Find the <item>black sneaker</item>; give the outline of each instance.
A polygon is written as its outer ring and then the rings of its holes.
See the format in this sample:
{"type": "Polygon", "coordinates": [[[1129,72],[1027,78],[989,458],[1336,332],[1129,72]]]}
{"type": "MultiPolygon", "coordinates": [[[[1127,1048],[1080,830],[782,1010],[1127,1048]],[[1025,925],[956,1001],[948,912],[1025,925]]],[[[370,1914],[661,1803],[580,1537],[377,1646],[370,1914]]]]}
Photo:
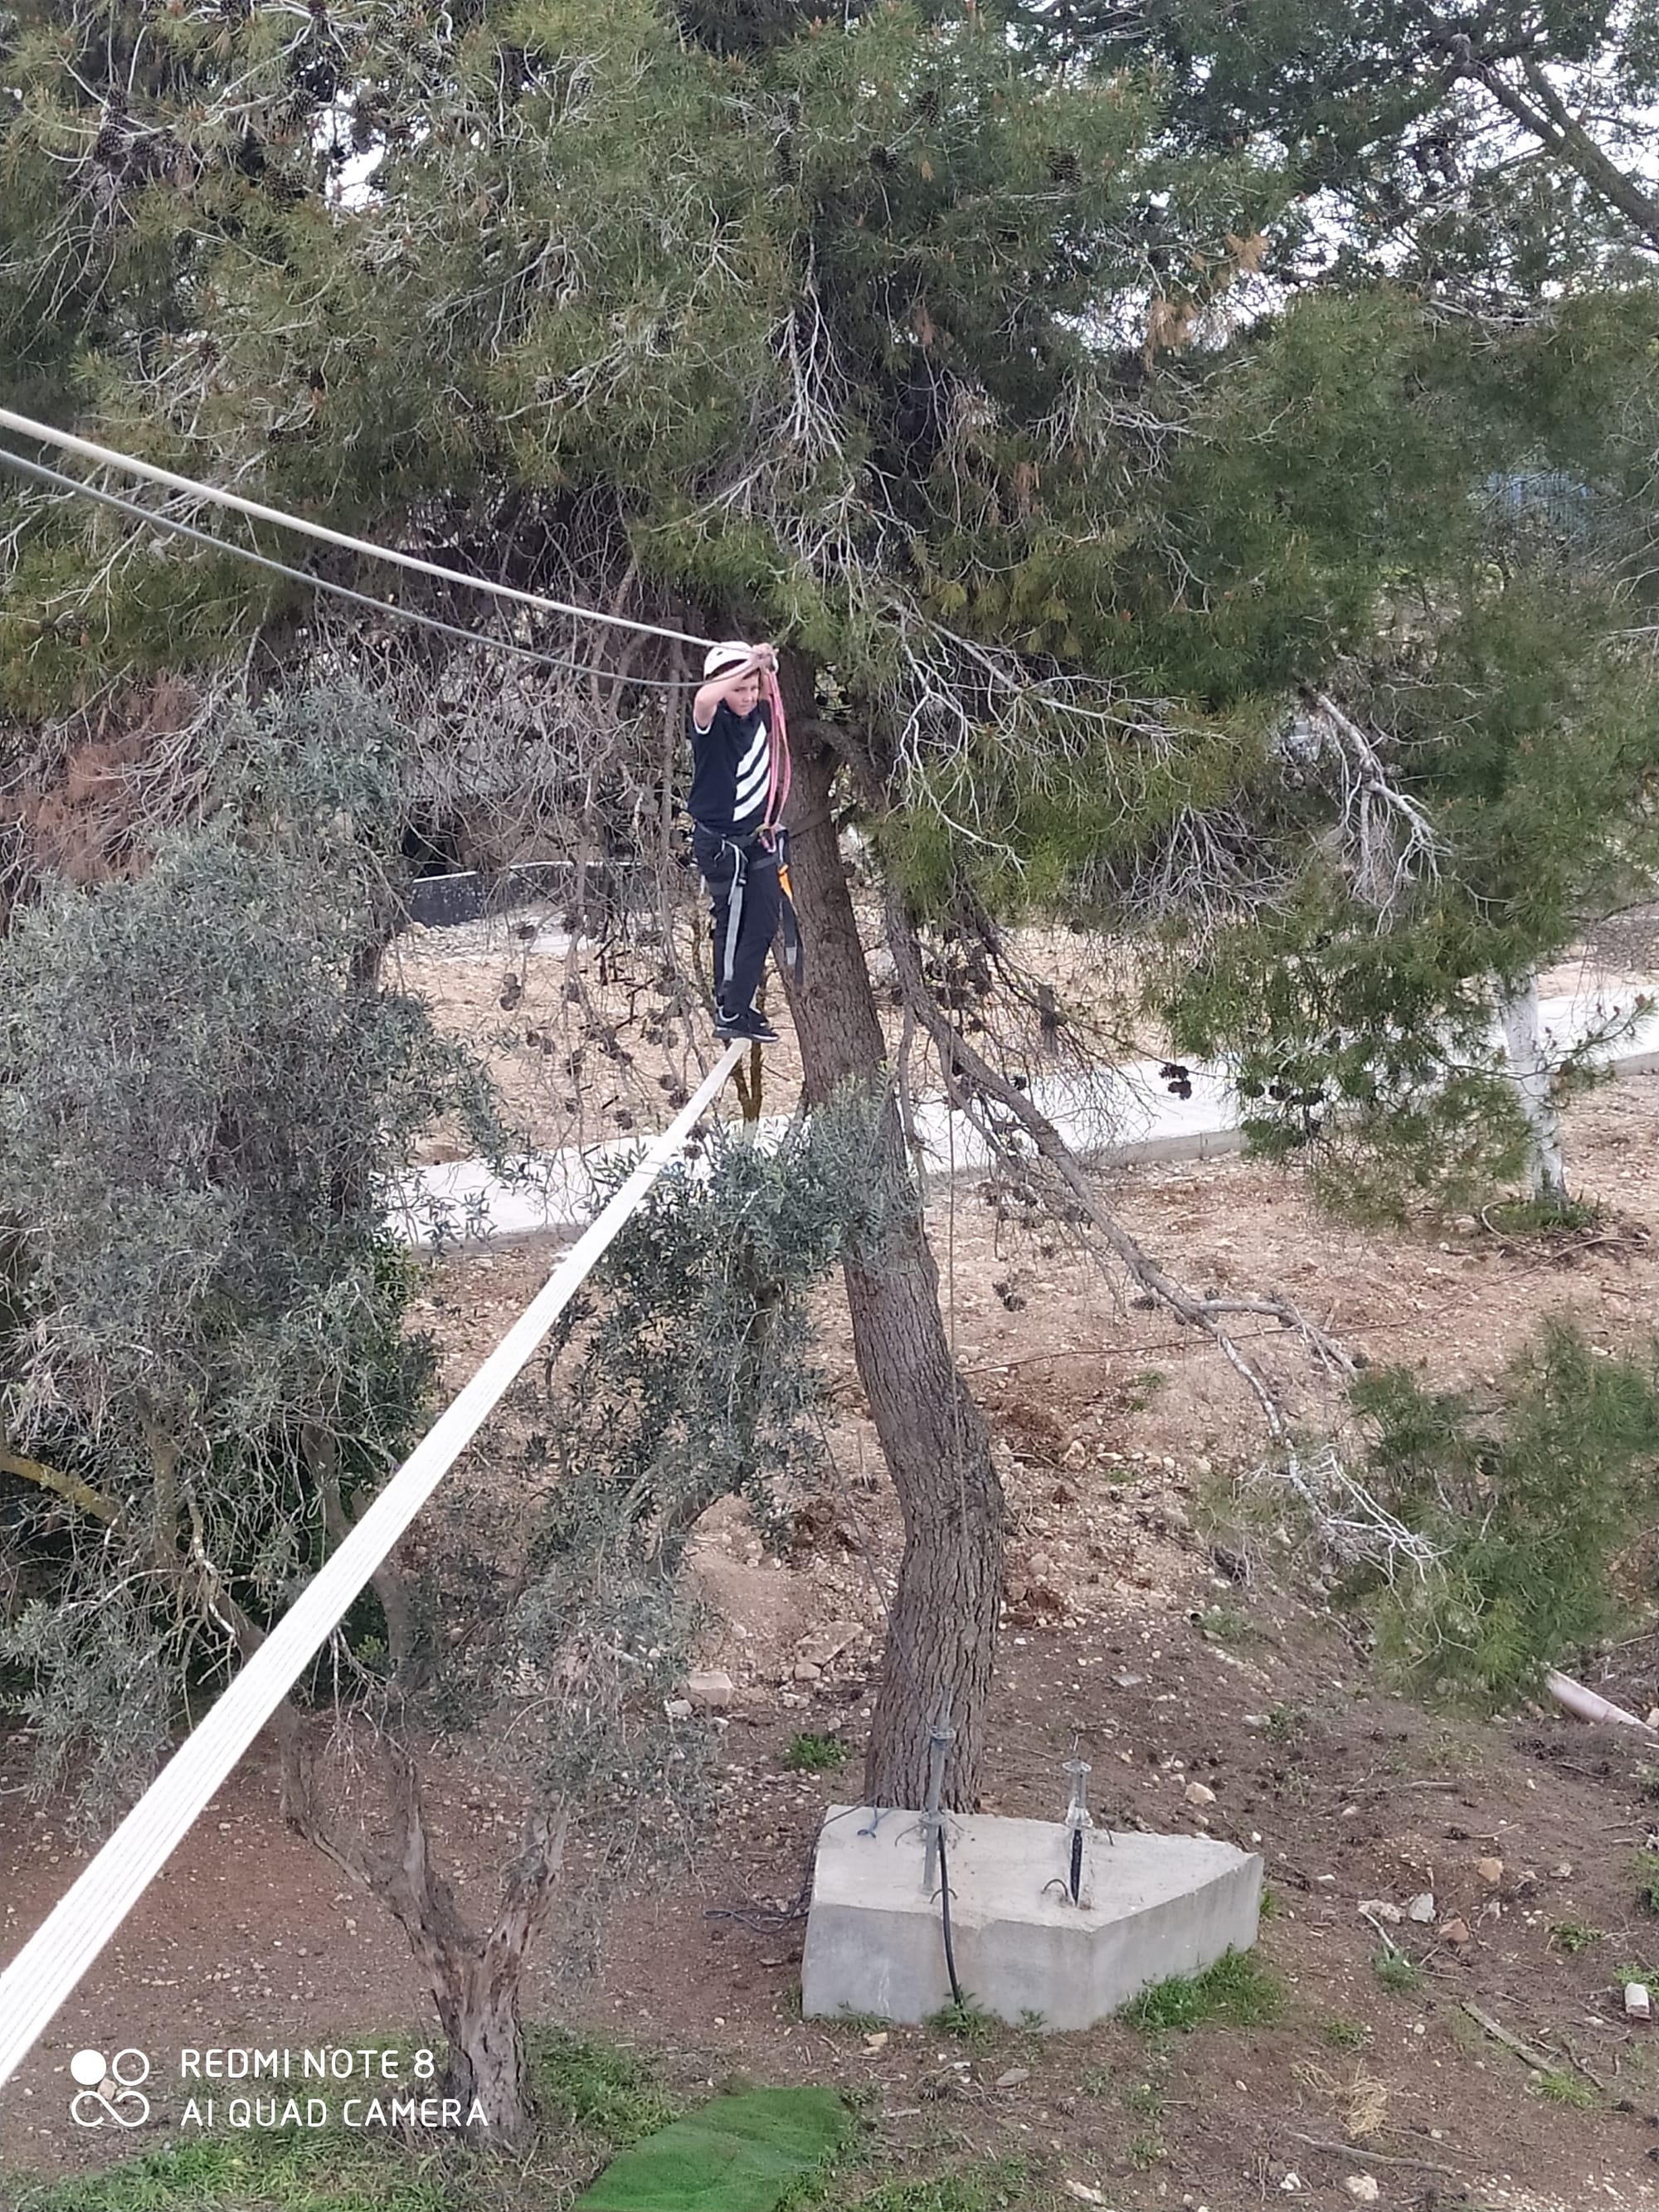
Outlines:
{"type": "Polygon", "coordinates": [[[730,1016],[717,1008],[714,1023],[715,1035],[724,1040],[742,1041],[762,1044],[779,1042],[779,1032],[752,1006],[730,1016]]]}

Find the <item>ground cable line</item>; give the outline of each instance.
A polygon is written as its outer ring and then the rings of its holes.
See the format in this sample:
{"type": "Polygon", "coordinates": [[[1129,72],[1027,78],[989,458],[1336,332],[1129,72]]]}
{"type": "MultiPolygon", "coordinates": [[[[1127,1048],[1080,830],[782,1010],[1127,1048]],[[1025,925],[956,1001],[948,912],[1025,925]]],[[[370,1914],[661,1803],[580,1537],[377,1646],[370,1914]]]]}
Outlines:
{"type": "Polygon", "coordinates": [[[9,410],[0,408],[0,428],[110,468],[356,553],[533,609],[705,648],[715,641],[708,638],[548,598],[366,540],[126,455],[9,410]]]}
{"type": "MultiPolygon", "coordinates": [[[[422,626],[474,647],[506,653],[548,667],[583,674],[608,673],[592,664],[567,659],[497,635],[468,629],[415,608],[398,605],[315,574],[298,568],[108,490],[27,459],[0,446],[0,465],[36,482],[87,498],[161,531],[170,532],[303,585],[396,620],[422,626]]],[[[678,688],[677,680],[629,676],[628,684],[665,690],[678,688]]]]}
{"type": "Polygon", "coordinates": [[[0,2086],[9,2079],[276,1709],[286,1693],[499,1401],[721,1088],[744,1047],[732,1042],[674,1121],[651,1144],[637,1167],[582,1235],[482,1366],[392,1477],[346,1537],[0,1977],[0,2086]]]}

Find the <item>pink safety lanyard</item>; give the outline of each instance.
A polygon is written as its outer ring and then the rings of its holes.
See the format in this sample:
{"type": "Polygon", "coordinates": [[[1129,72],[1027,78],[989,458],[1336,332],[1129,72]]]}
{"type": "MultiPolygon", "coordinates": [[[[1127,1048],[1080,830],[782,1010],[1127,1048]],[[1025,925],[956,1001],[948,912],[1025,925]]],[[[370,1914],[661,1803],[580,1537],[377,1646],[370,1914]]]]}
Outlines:
{"type": "Polygon", "coordinates": [[[787,739],[785,712],[775,671],[766,671],[768,703],[769,708],[769,781],[763,826],[767,832],[778,826],[787,802],[792,781],[792,764],[787,739]]]}

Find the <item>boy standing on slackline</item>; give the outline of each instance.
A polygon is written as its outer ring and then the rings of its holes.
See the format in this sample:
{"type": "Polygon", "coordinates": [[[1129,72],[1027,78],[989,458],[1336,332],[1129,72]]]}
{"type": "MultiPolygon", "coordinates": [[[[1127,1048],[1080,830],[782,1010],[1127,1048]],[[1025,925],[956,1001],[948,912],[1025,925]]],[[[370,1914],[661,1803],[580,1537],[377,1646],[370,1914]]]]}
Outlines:
{"type": "Polygon", "coordinates": [[[763,678],[776,669],[775,647],[732,642],[714,646],[706,655],[703,683],[694,696],[690,717],[694,774],[687,808],[692,817],[692,851],[710,902],[717,1036],[762,1043],[776,1042],[777,1034],[753,1003],[780,921],[785,920],[792,952],[798,954],[786,884],[780,882],[782,833],[773,817],[781,804],[780,739],[762,696],[763,678]]]}

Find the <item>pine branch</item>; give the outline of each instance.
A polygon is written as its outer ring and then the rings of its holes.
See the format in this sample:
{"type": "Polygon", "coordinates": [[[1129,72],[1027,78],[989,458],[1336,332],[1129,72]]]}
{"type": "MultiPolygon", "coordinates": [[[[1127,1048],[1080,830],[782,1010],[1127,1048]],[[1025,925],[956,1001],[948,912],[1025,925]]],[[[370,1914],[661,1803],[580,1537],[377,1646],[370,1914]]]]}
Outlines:
{"type": "Polygon", "coordinates": [[[1206,1330],[1240,1371],[1259,1401],[1275,1439],[1283,1441],[1283,1422],[1270,1388],[1231,1341],[1224,1326],[1225,1316],[1240,1314],[1273,1318],[1297,1335],[1323,1364],[1346,1377],[1356,1372],[1351,1356],[1289,1301],[1278,1294],[1247,1298],[1212,1298],[1194,1292],[1170,1275],[1106,1209],[1080,1162],[1030,1097],[1004,1079],[951,1023],[925,982],[916,933],[890,895],[888,904],[889,938],[905,1000],[939,1051],[952,1098],[1001,1152],[1008,1153],[1006,1139],[977,1106],[987,1097],[1014,1116],[1034,1142],[1037,1152],[1107,1245],[1141,1287],[1186,1322],[1206,1330]]]}
{"type": "Polygon", "coordinates": [[[1210,1337],[1255,1396],[1288,1480],[1326,1541],[1345,1554],[1376,1559],[1387,1571],[1401,1557],[1419,1572],[1433,1563],[1434,1549],[1390,1513],[1328,1452],[1305,1468],[1270,1382],[1241,1348],[1226,1325],[1231,1316],[1242,1314],[1277,1320],[1323,1367],[1346,1381],[1355,1376],[1356,1364],[1346,1349],[1280,1294],[1241,1298],[1203,1297],[1178,1281],[1109,1212],[1078,1158],[1030,1097],[1004,1079],[952,1025],[924,981],[918,936],[895,895],[890,893],[886,906],[887,933],[906,1006],[938,1048],[950,1101],[965,1113],[1002,1158],[1017,1159],[1003,1127],[983,1109],[990,1100],[1019,1122],[1048,1168],[1104,1243],[1147,1293],[1210,1337]]]}
{"type": "Polygon", "coordinates": [[[1491,63],[1470,61],[1466,73],[1486,89],[1502,107],[1546,147],[1570,166],[1593,191],[1631,222],[1645,246],[1659,251],[1659,199],[1644,191],[1605,151],[1571,112],[1536,60],[1523,59],[1521,71],[1532,98],[1528,99],[1491,63]]]}

